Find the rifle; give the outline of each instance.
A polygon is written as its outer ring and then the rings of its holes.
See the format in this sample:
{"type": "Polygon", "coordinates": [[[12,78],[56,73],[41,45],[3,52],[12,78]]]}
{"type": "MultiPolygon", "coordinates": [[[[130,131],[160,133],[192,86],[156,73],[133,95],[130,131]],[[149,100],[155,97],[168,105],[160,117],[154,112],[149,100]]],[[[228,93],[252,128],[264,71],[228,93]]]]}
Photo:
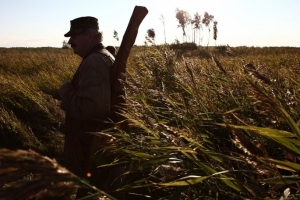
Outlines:
{"type": "Polygon", "coordinates": [[[147,15],[148,11],[146,7],[139,6],[135,6],[135,7],[124,35],[114,63],[111,69],[110,75],[111,95],[111,113],[109,117],[112,120],[116,123],[120,123],[120,128],[125,131],[129,133],[129,128],[128,123],[124,117],[120,113],[120,111],[126,109],[125,91],[120,80],[125,80],[124,74],[126,73],[126,63],[129,56],[130,51],[135,41],[138,31],[139,26],[145,17],[147,15]]]}

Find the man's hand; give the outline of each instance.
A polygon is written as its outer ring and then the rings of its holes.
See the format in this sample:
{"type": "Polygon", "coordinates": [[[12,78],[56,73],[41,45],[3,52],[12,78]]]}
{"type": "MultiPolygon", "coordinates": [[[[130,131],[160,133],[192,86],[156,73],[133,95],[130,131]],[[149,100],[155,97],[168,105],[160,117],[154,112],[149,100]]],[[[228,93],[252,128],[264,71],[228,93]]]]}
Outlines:
{"type": "Polygon", "coordinates": [[[63,98],[63,97],[66,93],[70,93],[69,92],[74,89],[73,88],[72,84],[68,81],[65,81],[67,82],[63,82],[65,83],[59,88],[58,93],[61,98],[63,98]]]}

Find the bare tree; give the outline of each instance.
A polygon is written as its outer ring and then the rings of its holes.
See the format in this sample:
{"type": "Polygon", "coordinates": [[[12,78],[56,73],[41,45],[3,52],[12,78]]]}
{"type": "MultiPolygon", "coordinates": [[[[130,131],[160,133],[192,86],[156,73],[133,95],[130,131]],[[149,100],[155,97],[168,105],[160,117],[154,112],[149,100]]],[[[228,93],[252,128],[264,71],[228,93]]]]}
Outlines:
{"type": "Polygon", "coordinates": [[[200,28],[202,27],[201,22],[201,17],[198,13],[197,11],[194,15],[194,18],[191,22],[192,25],[194,25],[194,41],[196,44],[196,30],[197,30],[199,37],[199,46],[200,44],[201,39],[200,36],[200,28]]]}
{"type": "Polygon", "coordinates": [[[188,36],[188,41],[191,41],[192,39],[191,37],[190,39],[190,32],[192,33],[193,33],[193,28],[191,23],[192,21],[190,14],[187,12],[185,12],[186,24],[187,27],[190,27],[186,30],[191,31],[189,32],[188,31],[187,38],[188,36]]]}
{"type": "Polygon", "coordinates": [[[166,38],[165,25],[165,21],[163,15],[161,15],[160,20],[162,21],[164,29],[164,33],[165,45],[167,42],[166,43],[166,38]]]}
{"type": "Polygon", "coordinates": [[[204,18],[202,19],[202,23],[207,27],[209,32],[208,39],[207,47],[208,47],[210,38],[210,34],[211,28],[210,26],[212,21],[213,21],[214,17],[213,15],[209,15],[206,11],[204,14],[204,18]]]}

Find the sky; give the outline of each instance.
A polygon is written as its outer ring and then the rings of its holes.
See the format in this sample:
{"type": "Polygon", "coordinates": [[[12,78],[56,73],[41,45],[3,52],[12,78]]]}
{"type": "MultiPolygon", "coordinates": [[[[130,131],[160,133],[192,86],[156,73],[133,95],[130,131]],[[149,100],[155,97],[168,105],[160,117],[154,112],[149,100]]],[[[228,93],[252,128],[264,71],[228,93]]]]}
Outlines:
{"type": "MultiPolygon", "coordinates": [[[[179,0],[72,0],[0,0],[0,47],[61,47],[64,40],[69,40],[63,35],[70,30],[70,20],[84,16],[92,16],[98,18],[99,22],[100,30],[103,34],[104,38],[103,42],[105,46],[111,45],[116,46],[120,45],[135,5],[147,7],[148,13],[140,26],[135,45],[143,45],[145,41],[145,36],[148,29],[154,29],[155,33],[155,44],[172,43],[176,40],[183,41],[182,31],[176,18],[176,9],[182,10],[187,12],[193,17],[196,12],[203,17],[205,12],[214,16],[214,20],[218,22],[217,26],[218,30],[217,40],[212,40],[212,32],[209,41],[208,36],[209,30],[204,26],[197,37],[202,38],[200,45],[228,45],[234,47],[238,46],[261,47],[283,46],[300,47],[300,0],[179,0]],[[113,36],[114,31],[116,30],[120,39],[118,42],[113,36]]],[[[188,28],[186,41],[192,41],[192,32],[188,28]]]]}

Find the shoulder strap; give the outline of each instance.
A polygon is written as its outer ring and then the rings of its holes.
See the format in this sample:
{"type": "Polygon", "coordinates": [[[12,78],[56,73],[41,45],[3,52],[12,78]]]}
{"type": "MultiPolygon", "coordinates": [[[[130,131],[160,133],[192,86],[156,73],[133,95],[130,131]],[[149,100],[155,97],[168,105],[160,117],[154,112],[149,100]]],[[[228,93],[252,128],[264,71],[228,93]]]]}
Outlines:
{"type": "Polygon", "coordinates": [[[107,57],[111,60],[112,64],[114,63],[115,59],[113,55],[107,50],[104,48],[99,51],[96,52],[99,53],[105,56],[106,57],[107,57]]]}

